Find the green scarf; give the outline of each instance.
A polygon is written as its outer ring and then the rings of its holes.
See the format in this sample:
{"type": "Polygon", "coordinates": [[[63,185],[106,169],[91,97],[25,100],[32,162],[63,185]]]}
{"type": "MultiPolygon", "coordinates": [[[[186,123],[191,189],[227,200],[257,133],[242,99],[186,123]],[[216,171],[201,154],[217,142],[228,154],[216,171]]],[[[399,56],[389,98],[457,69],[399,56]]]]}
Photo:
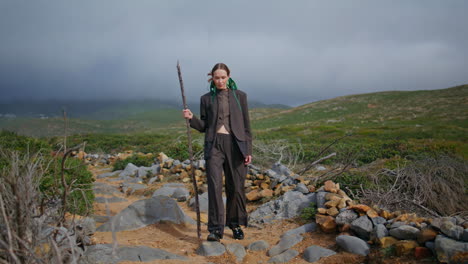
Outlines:
{"type": "MultiPolygon", "coordinates": [[[[241,110],[242,113],[242,109],[238,98],[237,97],[236,92],[235,94],[234,90],[237,90],[237,86],[233,79],[231,78],[230,77],[227,83],[227,88],[232,91],[232,92],[240,110],[241,110]]],[[[214,83],[214,81],[211,81],[210,87],[211,101],[214,102],[214,99],[217,94],[217,89],[214,83]]]]}

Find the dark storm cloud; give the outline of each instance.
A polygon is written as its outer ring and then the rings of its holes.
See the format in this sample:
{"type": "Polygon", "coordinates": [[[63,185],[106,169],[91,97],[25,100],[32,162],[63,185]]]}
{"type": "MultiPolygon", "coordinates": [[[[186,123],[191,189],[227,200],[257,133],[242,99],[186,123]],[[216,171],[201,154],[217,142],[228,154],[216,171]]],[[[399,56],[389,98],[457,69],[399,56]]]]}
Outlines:
{"type": "Polygon", "coordinates": [[[206,75],[214,63],[222,61],[229,65],[240,88],[248,92],[250,97],[268,103],[283,103],[295,105],[319,99],[349,94],[387,90],[406,90],[443,88],[468,82],[466,71],[468,58],[468,30],[464,18],[468,5],[467,1],[305,1],[73,1],[0,1],[0,78],[1,96],[4,101],[19,98],[178,98],[179,92],[175,64],[180,59],[188,95],[195,98],[207,90],[206,75]]]}

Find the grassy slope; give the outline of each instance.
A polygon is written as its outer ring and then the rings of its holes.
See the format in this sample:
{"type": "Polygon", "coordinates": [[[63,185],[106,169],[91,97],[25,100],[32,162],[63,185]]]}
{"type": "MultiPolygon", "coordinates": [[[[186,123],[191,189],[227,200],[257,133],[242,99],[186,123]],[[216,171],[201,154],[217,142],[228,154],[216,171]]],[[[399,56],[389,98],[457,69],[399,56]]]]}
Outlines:
{"type": "MultiPolygon", "coordinates": [[[[413,149],[422,148],[449,148],[467,158],[468,154],[467,137],[468,133],[468,84],[447,89],[423,91],[394,91],[346,96],[320,101],[289,109],[261,108],[251,109],[251,116],[255,139],[275,140],[284,139],[292,143],[299,142],[312,152],[346,134],[353,134],[341,144],[353,145],[353,149],[359,147],[365,150],[386,148],[390,151],[395,148],[405,149],[410,145],[413,149]]],[[[119,120],[95,120],[69,119],[69,134],[163,134],[176,138],[185,135],[185,123],[180,116],[180,109],[161,109],[149,111],[134,108],[135,115],[119,120]]],[[[62,135],[63,127],[63,120],[59,118],[45,120],[35,119],[25,119],[1,120],[0,128],[5,127],[26,135],[43,136],[53,136],[62,135]]],[[[118,114],[123,111],[128,113],[129,109],[121,109],[113,114],[118,114]]],[[[194,133],[194,138],[201,141],[201,135],[194,133]]]]}
{"type": "Polygon", "coordinates": [[[427,91],[385,92],[347,96],[312,103],[284,111],[277,112],[254,121],[253,125],[258,139],[266,139],[283,138],[301,140],[301,142],[329,142],[348,133],[354,135],[348,140],[355,143],[370,144],[377,143],[403,141],[415,144],[442,144],[455,149],[457,153],[462,154],[465,158],[468,157],[467,137],[468,133],[468,84],[448,89],[427,91]]]}

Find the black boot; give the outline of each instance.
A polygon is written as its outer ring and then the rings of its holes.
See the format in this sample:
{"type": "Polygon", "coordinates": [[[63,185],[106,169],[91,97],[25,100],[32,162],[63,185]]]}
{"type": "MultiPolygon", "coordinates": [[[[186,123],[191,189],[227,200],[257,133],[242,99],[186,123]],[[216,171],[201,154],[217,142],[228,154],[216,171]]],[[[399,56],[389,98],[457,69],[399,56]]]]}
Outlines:
{"type": "Polygon", "coordinates": [[[210,232],[210,233],[207,238],[208,241],[217,241],[219,242],[223,237],[223,236],[220,231],[215,230],[217,231],[214,231],[210,232]]]}
{"type": "Polygon", "coordinates": [[[234,226],[236,227],[231,227],[233,234],[233,238],[239,240],[245,239],[244,238],[244,234],[240,226],[234,226]]]}

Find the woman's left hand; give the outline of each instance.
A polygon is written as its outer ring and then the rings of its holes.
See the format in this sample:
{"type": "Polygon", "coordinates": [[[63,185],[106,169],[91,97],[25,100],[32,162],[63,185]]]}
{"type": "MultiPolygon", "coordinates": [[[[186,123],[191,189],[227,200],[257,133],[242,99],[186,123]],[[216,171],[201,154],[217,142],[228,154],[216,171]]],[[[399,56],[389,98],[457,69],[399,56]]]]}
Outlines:
{"type": "Polygon", "coordinates": [[[246,157],[244,161],[245,166],[246,165],[250,164],[252,160],[252,156],[250,155],[246,156],[246,157]]]}

